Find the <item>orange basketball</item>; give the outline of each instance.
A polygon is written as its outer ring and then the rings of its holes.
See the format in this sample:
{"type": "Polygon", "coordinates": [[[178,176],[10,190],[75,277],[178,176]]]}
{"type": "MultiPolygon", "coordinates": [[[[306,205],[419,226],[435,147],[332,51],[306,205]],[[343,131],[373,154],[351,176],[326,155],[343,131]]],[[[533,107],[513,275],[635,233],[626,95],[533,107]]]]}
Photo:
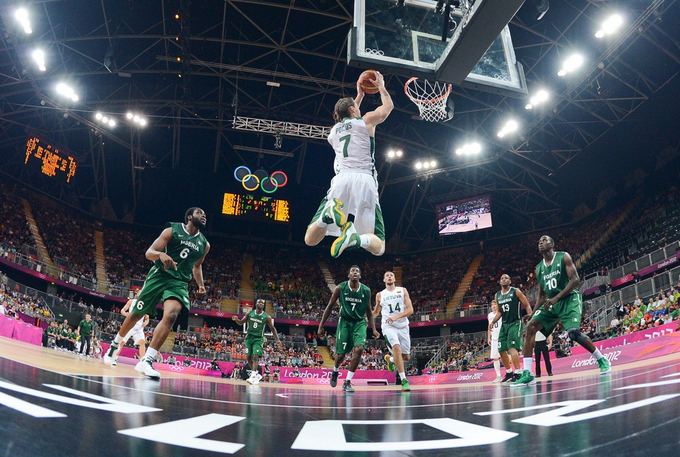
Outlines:
{"type": "Polygon", "coordinates": [[[359,84],[363,91],[367,94],[375,94],[379,92],[379,87],[371,81],[377,79],[376,70],[367,70],[362,72],[358,80],[359,84]]]}

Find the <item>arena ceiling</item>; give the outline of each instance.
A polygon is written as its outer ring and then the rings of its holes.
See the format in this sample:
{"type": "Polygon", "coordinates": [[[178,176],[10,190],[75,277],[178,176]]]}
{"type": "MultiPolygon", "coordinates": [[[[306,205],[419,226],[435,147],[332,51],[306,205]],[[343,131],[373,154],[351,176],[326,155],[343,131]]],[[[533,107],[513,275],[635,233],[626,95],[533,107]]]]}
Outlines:
{"type": "MultiPolygon", "coordinates": [[[[102,209],[97,203],[110,200],[118,216],[132,213],[138,221],[166,196],[219,194],[233,185],[232,171],[239,165],[286,170],[293,181],[283,195],[293,200],[298,237],[332,176],[332,154],[324,140],[284,136],[278,149],[275,136],[232,129],[234,115],[328,126],[336,98],[353,94],[359,69],[346,66],[346,37],[353,20],[351,0],[176,0],[172,1],[38,0],[27,3],[35,20],[33,35],[23,36],[11,17],[16,2],[3,2],[0,45],[0,140],[5,174],[87,210],[102,209]],[[79,154],[79,178],[69,185],[48,180],[25,167],[23,151],[27,134],[35,132],[79,154]],[[54,95],[53,86],[62,77],[73,83],[82,100],[68,107],[54,95]],[[149,126],[142,130],[124,126],[124,113],[132,109],[148,116],[149,126]],[[47,55],[47,72],[37,72],[28,55],[39,44],[47,55]],[[102,128],[93,117],[96,110],[117,115],[120,125],[115,129],[102,128]],[[165,185],[186,182],[191,191],[166,194],[165,185]]],[[[536,228],[568,220],[569,197],[560,183],[575,173],[569,166],[589,151],[606,149],[616,128],[630,129],[634,113],[668,87],[675,87],[680,61],[678,4],[672,0],[614,2],[573,0],[554,2],[544,20],[535,21],[534,2],[527,2],[510,25],[518,60],[523,64],[530,91],[545,84],[554,95],[546,110],[524,111],[525,98],[454,87],[455,115],[449,123],[431,124],[417,120],[416,107],[403,96],[404,77],[387,75],[387,85],[395,100],[396,110],[377,132],[382,201],[389,233],[410,247],[427,245],[435,230],[434,203],[481,193],[492,193],[495,215],[506,222],[497,233],[536,228]],[[601,42],[592,37],[603,14],[614,5],[624,10],[627,20],[619,35],[601,42]],[[563,81],[555,75],[560,59],[576,48],[588,56],[583,71],[563,81]],[[522,120],[521,136],[512,142],[498,140],[495,133],[503,119],[513,114],[522,120]],[[451,155],[456,145],[474,137],[485,145],[484,153],[472,162],[451,155]],[[417,158],[437,159],[439,169],[417,174],[412,165],[417,158]],[[384,153],[395,146],[405,151],[402,161],[385,162],[384,153]]],[[[376,100],[368,100],[362,108],[369,109],[376,100]]]]}

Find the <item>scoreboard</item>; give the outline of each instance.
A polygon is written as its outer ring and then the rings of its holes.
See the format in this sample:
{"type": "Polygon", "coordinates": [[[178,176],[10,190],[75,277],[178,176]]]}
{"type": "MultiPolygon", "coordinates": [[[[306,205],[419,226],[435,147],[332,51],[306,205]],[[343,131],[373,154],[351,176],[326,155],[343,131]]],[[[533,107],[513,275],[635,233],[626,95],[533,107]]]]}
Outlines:
{"type": "Polygon", "coordinates": [[[279,199],[275,199],[269,196],[255,196],[251,194],[246,194],[224,193],[222,207],[222,214],[229,216],[233,216],[245,219],[289,223],[290,219],[289,204],[288,200],[279,199]]]}
{"type": "Polygon", "coordinates": [[[75,175],[78,167],[78,162],[71,154],[61,148],[50,143],[37,136],[29,136],[26,142],[24,166],[28,167],[31,162],[40,162],[40,171],[43,175],[54,178],[58,175],[64,178],[68,184],[75,175]]]}

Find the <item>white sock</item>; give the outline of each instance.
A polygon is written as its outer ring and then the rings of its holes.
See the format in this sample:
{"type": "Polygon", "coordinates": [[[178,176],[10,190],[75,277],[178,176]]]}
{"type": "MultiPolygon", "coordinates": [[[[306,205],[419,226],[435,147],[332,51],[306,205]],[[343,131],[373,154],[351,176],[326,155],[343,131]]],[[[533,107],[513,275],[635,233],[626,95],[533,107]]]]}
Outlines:
{"type": "Polygon", "coordinates": [[[158,353],[159,352],[155,349],[151,347],[149,347],[146,351],[146,353],[144,359],[151,362],[155,361],[156,356],[158,353]]]}
{"type": "Polygon", "coordinates": [[[113,343],[117,345],[123,340],[123,338],[118,332],[114,338],[113,343]]]}
{"type": "Polygon", "coordinates": [[[390,356],[389,358],[390,362],[394,363],[394,359],[393,356],[390,356]]]}
{"type": "Polygon", "coordinates": [[[506,369],[506,373],[508,373],[513,374],[514,372],[513,368],[508,368],[510,369],[506,369]]]}
{"type": "Polygon", "coordinates": [[[594,357],[598,360],[604,357],[602,353],[601,353],[599,349],[597,349],[592,353],[594,357]]]}
{"type": "Polygon", "coordinates": [[[498,360],[494,360],[493,363],[494,369],[496,373],[496,376],[499,377],[501,376],[500,365],[500,361],[498,360]]]}
{"type": "Polygon", "coordinates": [[[532,357],[523,357],[523,362],[524,370],[527,371],[531,372],[533,359],[532,357]]]}
{"type": "Polygon", "coordinates": [[[338,372],[339,370],[340,369],[336,366],[334,366],[333,370],[334,372],[338,372]]]}
{"type": "Polygon", "coordinates": [[[400,372],[399,374],[400,378],[402,381],[407,379],[406,376],[405,372],[400,372]]]}
{"type": "Polygon", "coordinates": [[[346,380],[350,381],[353,377],[354,376],[354,372],[350,371],[348,371],[347,375],[346,380]]]}
{"type": "Polygon", "coordinates": [[[360,247],[364,249],[366,249],[369,247],[371,240],[371,238],[369,234],[362,234],[364,235],[360,235],[360,241],[361,239],[360,247]]]}

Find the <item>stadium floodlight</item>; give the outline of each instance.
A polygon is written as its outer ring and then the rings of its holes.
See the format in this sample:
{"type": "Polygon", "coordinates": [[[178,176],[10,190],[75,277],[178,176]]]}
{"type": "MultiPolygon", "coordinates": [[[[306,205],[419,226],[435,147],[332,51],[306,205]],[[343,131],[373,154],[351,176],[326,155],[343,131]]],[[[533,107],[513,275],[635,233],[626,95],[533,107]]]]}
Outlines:
{"type": "Polygon", "coordinates": [[[130,121],[131,121],[131,123],[139,127],[146,127],[148,123],[146,117],[138,113],[129,111],[126,114],[126,119],[130,121]]]}
{"type": "Polygon", "coordinates": [[[467,143],[460,147],[455,150],[455,154],[459,156],[468,155],[476,155],[480,153],[482,149],[481,145],[477,142],[473,142],[471,143],[467,143]]]}
{"type": "Polygon", "coordinates": [[[395,151],[395,154],[397,158],[401,158],[403,155],[403,151],[399,149],[395,151]]]}
{"type": "Polygon", "coordinates": [[[416,161],[414,165],[415,170],[420,171],[422,168],[423,170],[423,163],[419,161],[416,161]]]}
{"type": "Polygon", "coordinates": [[[390,149],[387,153],[387,159],[390,160],[394,159],[396,156],[396,154],[394,150],[390,149]]]}
{"type": "Polygon", "coordinates": [[[39,48],[32,51],[31,56],[34,61],[38,67],[39,71],[44,72],[46,71],[46,64],[44,51],[39,48]]]}
{"type": "Polygon", "coordinates": [[[96,112],[94,117],[99,123],[104,125],[105,126],[110,128],[114,128],[117,126],[117,122],[113,116],[104,114],[101,112],[96,112]]]}
{"type": "Polygon", "coordinates": [[[15,20],[19,23],[23,30],[25,34],[32,34],[32,30],[29,13],[26,8],[21,7],[16,9],[14,15],[15,20]]]}
{"type": "Polygon", "coordinates": [[[583,56],[578,53],[574,53],[565,59],[560,70],[558,72],[558,76],[563,77],[570,73],[572,73],[579,69],[583,64],[585,60],[583,56]]]}
{"type": "Polygon", "coordinates": [[[517,121],[513,119],[508,119],[504,124],[497,134],[498,138],[503,138],[508,135],[514,133],[519,129],[519,125],[517,121]]]}
{"type": "Polygon", "coordinates": [[[437,167],[438,163],[436,160],[431,160],[429,164],[431,169],[432,167],[433,169],[437,167]]]}
{"type": "Polygon", "coordinates": [[[599,30],[595,33],[595,37],[599,39],[615,34],[621,27],[623,25],[624,21],[623,17],[619,14],[615,13],[607,17],[602,23],[599,30]]]}
{"type": "Polygon", "coordinates": [[[530,110],[537,106],[538,106],[546,102],[550,97],[550,93],[545,89],[538,89],[535,93],[529,100],[529,104],[525,105],[525,109],[530,110]]]}
{"type": "Polygon", "coordinates": [[[63,82],[59,82],[55,87],[57,94],[64,98],[70,99],[73,102],[79,102],[79,97],[73,88],[67,84],[63,82]]]}

